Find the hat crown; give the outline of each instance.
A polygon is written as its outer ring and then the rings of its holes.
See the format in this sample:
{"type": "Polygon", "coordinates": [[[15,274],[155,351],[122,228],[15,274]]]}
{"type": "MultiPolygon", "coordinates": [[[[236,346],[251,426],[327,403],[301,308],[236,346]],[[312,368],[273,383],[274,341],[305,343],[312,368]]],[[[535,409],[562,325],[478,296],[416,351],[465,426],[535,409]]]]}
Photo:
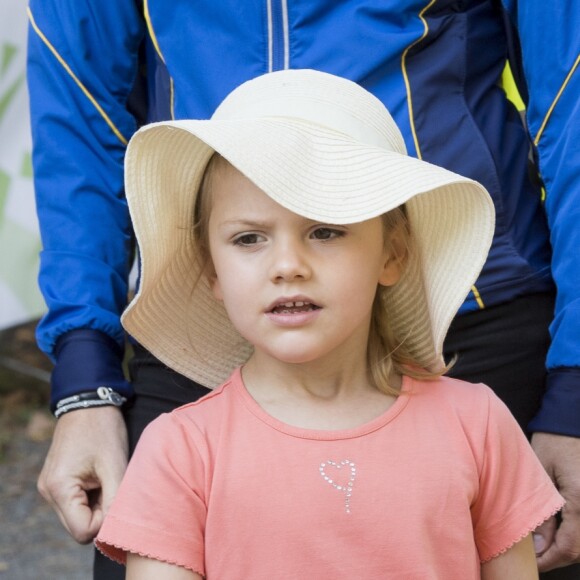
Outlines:
{"type": "Polygon", "coordinates": [[[258,77],[244,83],[234,90],[221,104],[212,116],[212,120],[245,120],[272,117],[291,118],[317,124],[350,137],[357,142],[366,145],[374,146],[405,155],[407,151],[402,135],[393,119],[382,103],[373,95],[352,81],[319,71],[309,70],[283,70],[258,77]]]}

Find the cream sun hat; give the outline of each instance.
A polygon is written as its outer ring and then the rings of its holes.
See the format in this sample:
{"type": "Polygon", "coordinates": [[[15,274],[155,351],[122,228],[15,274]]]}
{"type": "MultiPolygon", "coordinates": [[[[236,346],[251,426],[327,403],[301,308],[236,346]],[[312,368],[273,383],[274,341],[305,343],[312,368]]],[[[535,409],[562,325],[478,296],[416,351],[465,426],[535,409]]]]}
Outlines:
{"type": "Polygon", "coordinates": [[[494,227],[494,206],[487,192],[480,184],[407,155],[402,135],[382,103],[359,85],[339,77],[312,70],[286,70],[260,76],[239,86],[223,101],[210,120],[182,120],[151,124],[139,130],[130,141],[126,156],[126,193],[140,251],[141,275],[139,291],[121,319],[129,333],[169,367],[212,389],[226,380],[233,369],[247,360],[252,348],[233,328],[221,303],[214,299],[206,279],[200,275],[192,229],[195,200],[207,164],[214,151],[220,154],[276,202],[295,213],[322,223],[345,224],[369,220],[405,203],[417,250],[401,280],[385,294],[390,324],[419,364],[432,371],[441,370],[443,341],[452,320],[482,268],[491,243],[494,227]]]}

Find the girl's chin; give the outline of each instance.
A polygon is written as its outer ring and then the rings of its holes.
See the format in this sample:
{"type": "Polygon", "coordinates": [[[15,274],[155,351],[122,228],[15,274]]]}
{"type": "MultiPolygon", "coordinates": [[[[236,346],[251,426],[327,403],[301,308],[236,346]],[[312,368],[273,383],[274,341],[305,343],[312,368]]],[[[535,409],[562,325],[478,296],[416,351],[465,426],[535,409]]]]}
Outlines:
{"type": "Polygon", "coordinates": [[[273,364],[293,365],[297,366],[302,365],[311,365],[328,361],[335,358],[331,353],[326,352],[320,353],[316,353],[312,348],[308,349],[303,348],[297,349],[282,348],[274,350],[271,348],[261,350],[255,346],[252,358],[257,362],[263,363],[269,361],[273,364]]]}

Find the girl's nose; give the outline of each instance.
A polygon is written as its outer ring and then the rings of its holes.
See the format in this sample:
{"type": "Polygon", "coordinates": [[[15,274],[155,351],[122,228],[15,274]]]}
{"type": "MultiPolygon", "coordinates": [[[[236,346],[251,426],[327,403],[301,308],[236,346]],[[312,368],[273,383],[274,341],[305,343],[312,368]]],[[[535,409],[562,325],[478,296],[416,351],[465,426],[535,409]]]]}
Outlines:
{"type": "Polygon", "coordinates": [[[276,245],[273,251],[270,275],[273,282],[284,281],[291,281],[297,279],[308,279],[311,275],[311,268],[306,249],[297,241],[289,241],[287,240],[276,245]]]}

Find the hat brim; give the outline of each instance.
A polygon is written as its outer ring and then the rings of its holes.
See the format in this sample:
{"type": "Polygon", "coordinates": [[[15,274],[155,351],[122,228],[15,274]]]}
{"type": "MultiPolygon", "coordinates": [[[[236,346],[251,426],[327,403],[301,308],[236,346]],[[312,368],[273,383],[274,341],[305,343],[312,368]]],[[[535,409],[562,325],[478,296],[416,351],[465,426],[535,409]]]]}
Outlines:
{"type": "Polygon", "coordinates": [[[444,169],[380,147],[362,144],[350,137],[317,124],[290,118],[266,118],[246,120],[175,121],[147,126],[132,138],[126,156],[126,192],[142,261],[139,292],[122,317],[123,325],[140,343],[171,368],[212,389],[225,381],[233,369],[246,361],[253,348],[234,330],[221,303],[214,299],[207,281],[199,270],[192,227],[195,202],[207,161],[217,151],[277,203],[296,213],[313,220],[333,224],[355,223],[377,217],[405,203],[417,251],[400,281],[386,295],[389,320],[398,336],[404,336],[407,349],[423,367],[435,371],[442,367],[443,340],[451,322],[483,266],[493,236],[495,208],[483,186],[444,169]]]}

